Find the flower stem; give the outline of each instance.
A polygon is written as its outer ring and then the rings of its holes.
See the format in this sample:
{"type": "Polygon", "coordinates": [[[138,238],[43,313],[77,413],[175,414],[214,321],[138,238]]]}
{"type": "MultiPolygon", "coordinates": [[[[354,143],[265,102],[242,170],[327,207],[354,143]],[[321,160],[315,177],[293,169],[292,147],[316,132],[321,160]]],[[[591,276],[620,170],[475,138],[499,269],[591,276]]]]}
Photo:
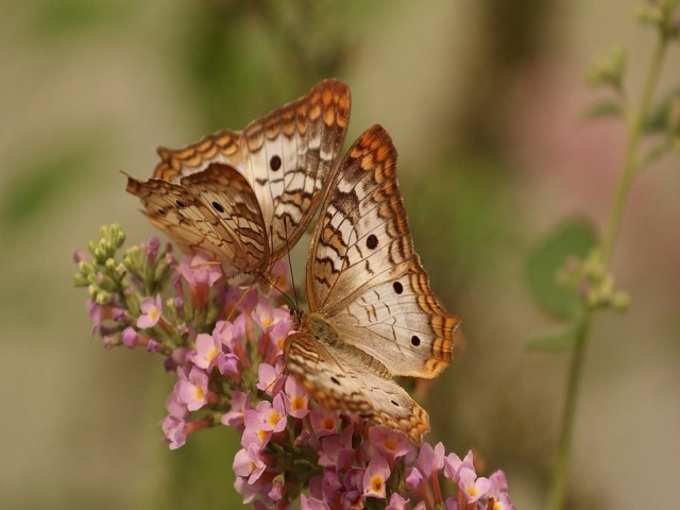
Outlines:
{"type": "MultiPolygon", "coordinates": [[[[610,263],[618,234],[623,212],[635,173],[640,164],[639,149],[644,133],[644,123],[647,118],[661,71],[668,44],[668,38],[660,31],[637,109],[628,119],[628,139],[622,171],[617,184],[607,225],[601,246],[601,254],[605,269],[610,263]]],[[[554,510],[562,510],[565,506],[569,474],[570,456],[579,387],[594,309],[587,307],[579,325],[574,346],[568,375],[567,392],[564,404],[558,450],[549,499],[549,509],[554,510]]]]}
{"type": "Polygon", "coordinates": [[[656,45],[642,93],[639,108],[629,119],[628,140],[622,173],[618,181],[609,218],[602,245],[602,255],[604,263],[609,264],[615,244],[617,238],[623,212],[632,183],[635,172],[639,166],[640,161],[638,154],[639,146],[642,139],[644,123],[648,115],[656,86],[658,82],[667,48],[667,38],[660,34],[656,45]]]}
{"type": "Polygon", "coordinates": [[[557,461],[554,470],[549,505],[552,510],[560,510],[564,507],[570,460],[570,454],[573,432],[577,399],[579,388],[591,318],[591,311],[587,310],[584,315],[578,328],[569,369],[567,392],[564,408],[562,424],[559,441],[557,461]]]}

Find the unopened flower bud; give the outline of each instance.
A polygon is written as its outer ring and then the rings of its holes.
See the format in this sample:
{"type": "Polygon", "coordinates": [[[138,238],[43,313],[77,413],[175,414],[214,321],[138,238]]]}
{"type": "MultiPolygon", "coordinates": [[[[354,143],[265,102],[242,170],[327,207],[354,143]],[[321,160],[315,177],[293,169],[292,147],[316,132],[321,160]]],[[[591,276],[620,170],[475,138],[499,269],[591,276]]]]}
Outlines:
{"type": "Polygon", "coordinates": [[[112,245],[116,250],[121,247],[124,242],[126,237],[124,232],[119,224],[111,224],[109,232],[109,238],[112,245]]]}
{"type": "Polygon", "coordinates": [[[584,274],[595,281],[601,281],[605,276],[605,267],[599,250],[593,250],[588,256],[584,262],[582,268],[584,274]]]}
{"type": "Polygon", "coordinates": [[[162,281],[168,273],[169,267],[165,259],[161,259],[157,265],[155,270],[154,277],[156,281],[162,281]]]}
{"type": "Polygon", "coordinates": [[[78,269],[80,273],[81,274],[86,278],[94,272],[94,268],[92,263],[83,261],[81,261],[78,265],[78,269]]]}
{"type": "Polygon", "coordinates": [[[618,291],[613,294],[612,300],[612,305],[615,310],[621,312],[625,311],[629,308],[631,300],[629,295],[623,291],[618,291]]]}
{"type": "Polygon", "coordinates": [[[88,287],[88,293],[90,297],[95,298],[98,292],[98,289],[96,285],[92,284],[91,283],[88,287]]]}
{"type": "Polygon", "coordinates": [[[111,349],[121,343],[119,338],[116,336],[112,335],[102,336],[102,343],[105,349],[111,349]]]}
{"type": "Polygon", "coordinates": [[[621,48],[614,48],[609,54],[598,56],[592,64],[588,74],[588,80],[592,86],[608,85],[620,92],[623,87],[623,77],[626,67],[626,52],[621,48]]]}
{"type": "Polygon", "coordinates": [[[110,239],[103,239],[100,244],[100,245],[104,251],[107,255],[108,256],[114,253],[114,248],[113,244],[110,239]]]}
{"type": "Polygon", "coordinates": [[[636,17],[642,24],[657,25],[663,20],[663,11],[659,6],[654,4],[650,5],[644,5],[639,8],[636,13],[636,17]]]}
{"type": "Polygon", "coordinates": [[[603,298],[608,299],[613,295],[614,287],[614,278],[610,275],[605,275],[602,281],[600,288],[601,293],[603,298]]]}
{"type": "Polygon", "coordinates": [[[81,273],[75,273],[74,276],[74,285],[77,287],[83,287],[88,285],[88,279],[81,273]]]}
{"type": "Polygon", "coordinates": [[[105,291],[112,292],[115,290],[116,286],[115,282],[107,275],[102,273],[98,273],[97,276],[96,283],[99,289],[105,291]]]}
{"type": "Polygon", "coordinates": [[[100,305],[105,305],[110,303],[112,298],[112,296],[109,292],[105,291],[100,291],[96,294],[95,301],[96,303],[100,305]]]}
{"type": "Polygon", "coordinates": [[[74,251],[73,256],[73,260],[76,264],[80,264],[81,262],[89,260],[88,259],[88,257],[85,251],[81,249],[78,249],[74,251]]]}

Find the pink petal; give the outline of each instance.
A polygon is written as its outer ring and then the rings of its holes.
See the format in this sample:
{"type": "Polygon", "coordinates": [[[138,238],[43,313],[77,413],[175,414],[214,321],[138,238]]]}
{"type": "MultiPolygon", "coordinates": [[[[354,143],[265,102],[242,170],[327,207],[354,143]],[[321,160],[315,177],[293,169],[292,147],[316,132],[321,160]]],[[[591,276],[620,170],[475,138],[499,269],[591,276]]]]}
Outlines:
{"type": "Polygon", "coordinates": [[[142,315],[137,319],[136,326],[141,329],[147,329],[152,327],[157,323],[154,321],[152,321],[150,317],[146,315],[142,315]]]}
{"type": "Polygon", "coordinates": [[[312,497],[308,497],[303,494],[300,497],[300,510],[330,510],[328,504],[321,500],[312,497]]]}
{"type": "Polygon", "coordinates": [[[409,473],[406,478],[406,483],[411,489],[415,489],[420,486],[424,478],[421,472],[414,466],[409,473]]]}
{"type": "Polygon", "coordinates": [[[234,458],[233,465],[233,469],[236,475],[244,477],[249,477],[253,470],[252,467],[253,460],[249,452],[245,448],[241,448],[236,454],[234,458]]]}
{"type": "Polygon", "coordinates": [[[392,495],[386,508],[386,510],[404,510],[406,505],[409,500],[404,498],[398,493],[394,492],[392,495]]]}

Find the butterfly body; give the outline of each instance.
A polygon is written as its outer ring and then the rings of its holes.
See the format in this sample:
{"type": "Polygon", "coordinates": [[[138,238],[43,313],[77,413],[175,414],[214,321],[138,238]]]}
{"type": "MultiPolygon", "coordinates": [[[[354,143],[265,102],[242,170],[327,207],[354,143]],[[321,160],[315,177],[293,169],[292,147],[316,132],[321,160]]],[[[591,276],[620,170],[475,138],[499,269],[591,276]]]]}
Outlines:
{"type": "Polygon", "coordinates": [[[343,341],[343,337],[336,331],[332,324],[325,319],[321,314],[313,312],[312,313],[302,314],[300,322],[298,327],[298,331],[314,341],[319,345],[330,347],[332,351],[326,350],[324,354],[328,359],[333,361],[336,365],[340,365],[337,359],[334,358],[332,352],[339,351],[343,358],[352,360],[352,364],[357,364],[363,366],[366,370],[386,379],[391,379],[392,376],[386,367],[376,359],[371,356],[362,350],[349,343],[343,341]]]}

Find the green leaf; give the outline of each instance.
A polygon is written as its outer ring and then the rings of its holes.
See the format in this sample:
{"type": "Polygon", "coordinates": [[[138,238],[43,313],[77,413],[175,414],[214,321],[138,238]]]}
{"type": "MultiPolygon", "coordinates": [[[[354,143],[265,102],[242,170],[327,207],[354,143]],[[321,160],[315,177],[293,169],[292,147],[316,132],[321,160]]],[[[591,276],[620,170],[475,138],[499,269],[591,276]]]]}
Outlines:
{"type": "Polygon", "coordinates": [[[619,117],[621,116],[623,112],[621,104],[618,100],[611,98],[606,98],[593,103],[584,115],[587,118],[619,117]]]}
{"type": "Polygon", "coordinates": [[[528,340],[527,347],[532,350],[538,350],[552,352],[558,352],[570,349],[574,346],[577,338],[577,328],[570,326],[567,329],[550,332],[532,337],[528,340]]]}
{"type": "Polygon", "coordinates": [[[558,224],[538,245],[529,256],[526,268],[528,284],[534,298],[539,306],[547,313],[558,318],[573,318],[581,309],[582,303],[580,298],[573,289],[566,288],[557,281],[558,272],[563,268],[568,257],[572,256],[582,259],[589,253],[596,243],[597,239],[596,230],[590,221],[582,218],[573,218],[558,224]]]}

